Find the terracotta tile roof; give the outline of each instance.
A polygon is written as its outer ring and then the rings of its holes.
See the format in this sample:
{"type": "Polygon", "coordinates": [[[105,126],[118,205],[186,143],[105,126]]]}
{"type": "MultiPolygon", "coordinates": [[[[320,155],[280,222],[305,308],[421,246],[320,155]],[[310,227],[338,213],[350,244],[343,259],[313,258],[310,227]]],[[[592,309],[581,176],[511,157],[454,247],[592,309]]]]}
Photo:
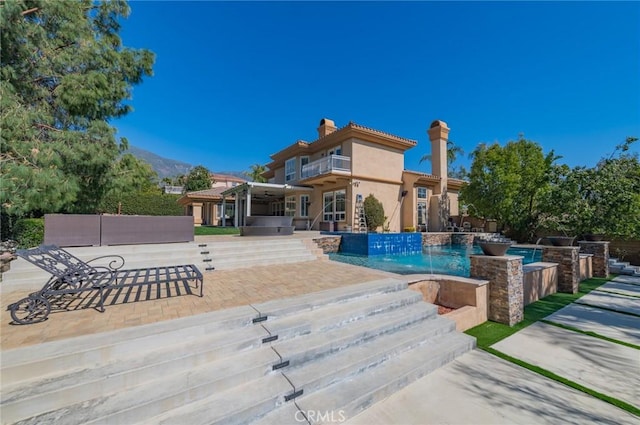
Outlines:
{"type": "Polygon", "coordinates": [[[405,168],[404,172],[407,173],[409,173],[423,177],[431,179],[440,180],[440,177],[435,175],[425,173],[411,170],[406,170],[405,168]]]}
{"type": "Polygon", "coordinates": [[[338,130],[339,131],[345,128],[356,128],[378,134],[387,137],[400,141],[414,145],[416,145],[417,141],[394,135],[390,133],[378,130],[365,126],[350,121],[347,125],[343,127],[338,130]]]}
{"type": "Polygon", "coordinates": [[[190,200],[198,199],[207,200],[214,200],[222,198],[221,193],[230,188],[226,187],[214,187],[214,188],[197,191],[188,192],[178,199],[178,203],[182,205],[189,203],[190,200]]]}

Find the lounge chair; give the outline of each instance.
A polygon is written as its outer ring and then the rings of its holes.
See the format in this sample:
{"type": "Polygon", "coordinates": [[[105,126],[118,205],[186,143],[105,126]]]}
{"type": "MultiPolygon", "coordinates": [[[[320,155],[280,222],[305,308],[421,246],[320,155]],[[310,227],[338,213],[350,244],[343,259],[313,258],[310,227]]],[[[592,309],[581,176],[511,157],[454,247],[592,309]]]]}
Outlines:
{"type": "MultiPolygon", "coordinates": [[[[190,294],[195,295],[191,287],[192,283],[199,291],[199,296],[203,297],[203,275],[195,265],[182,265],[122,270],[125,262],[124,258],[118,255],[103,256],[84,262],[66,251],[54,245],[42,245],[36,248],[25,250],[17,250],[16,254],[53,275],[42,289],[8,306],[13,320],[18,324],[30,324],[46,320],[51,310],[51,301],[68,294],[78,294],[90,291],[97,291],[99,296],[97,311],[104,312],[105,298],[115,289],[148,286],[147,294],[151,294],[154,285],[159,298],[161,291],[161,286],[164,285],[168,295],[173,290],[175,295],[190,294]],[[107,266],[90,265],[90,263],[100,259],[109,261],[107,266]]],[[[127,294],[125,301],[129,298],[127,294]]]]}

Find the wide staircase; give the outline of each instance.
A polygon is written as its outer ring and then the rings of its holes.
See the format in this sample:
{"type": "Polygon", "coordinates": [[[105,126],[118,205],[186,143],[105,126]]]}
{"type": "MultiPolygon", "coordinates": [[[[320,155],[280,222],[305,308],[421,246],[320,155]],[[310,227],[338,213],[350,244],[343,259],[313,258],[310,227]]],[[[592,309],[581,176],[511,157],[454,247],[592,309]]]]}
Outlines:
{"type": "Polygon", "coordinates": [[[640,277],[640,266],[636,266],[632,265],[628,262],[623,261],[616,258],[609,258],[609,272],[612,273],[632,276],[636,277],[640,277]]]}
{"type": "MultiPolygon", "coordinates": [[[[219,238],[215,241],[180,243],[64,248],[69,252],[85,261],[101,256],[120,255],[125,259],[125,268],[130,269],[185,264],[195,264],[203,273],[214,270],[226,270],[263,265],[283,264],[324,259],[328,257],[309,239],[271,238],[248,239],[238,237],[236,238],[219,238]]],[[[36,290],[41,288],[51,275],[23,259],[19,258],[11,262],[11,269],[2,275],[2,290],[36,290]]]]}
{"type": "Polygon", "coordinates": [[[2,352],[2,398],[0,407],[3,423],[38,424],[279,424],[315,423],[350,418],[369,406],[475,347],[475,339],[456,332],[454,322],[437,315],[436,306],[422,302],[420,294],[408,289],[406,282],[390,278],[255,305],[251,305],[106,333],[81,337],[2,352]]]}

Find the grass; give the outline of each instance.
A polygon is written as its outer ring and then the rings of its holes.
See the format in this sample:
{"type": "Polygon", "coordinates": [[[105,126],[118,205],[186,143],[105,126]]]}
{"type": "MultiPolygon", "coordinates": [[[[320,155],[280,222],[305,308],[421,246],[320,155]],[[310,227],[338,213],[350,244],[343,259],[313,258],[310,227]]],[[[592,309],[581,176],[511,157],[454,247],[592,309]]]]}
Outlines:
{"type": "Polygon", "coordinates": [[[477,338],[477,347],[496,356],[553,380],[585,393],[618,407],[640,417],[640,409],[633,405],[583,386],[538,366],[528,363],[491,348],[492,345],[525,328],[539,321],[557,326],[634,348],[640,348],[634,345],[611,339],[591,332],[581,331],[571,327],[549,322],[543,319],[549,315],[572,303],[608,281],[610,279],[600,278],[592,278],[579,283],[579,292],[575,294],[555,293],[525,307],[524,312],[524,320],[512,327],[494,322],[486,322],[466,331],[466,333],[477,338]]]}
{"type": "Polygon", "coordinates": [[[467,334],[476,337],[478,348],[486,348],[519,331],[570,304],[608,281],[608,279],[602,278],[592,278],[579,283],[579,291],[575,294],[557,293],[548,296],[525,307],[524,312],[524,320],[517,324],[511,327],[507,325],[494,322],[486,322],[466,331],[467,334]]]}
{"type": "Polygon", "coordinates": [[[196,226],[194,232],[195,236],[212,235],[235,235],[240,233],[239,229],[235,227],[226,227],[204,226],[196,226]]]}

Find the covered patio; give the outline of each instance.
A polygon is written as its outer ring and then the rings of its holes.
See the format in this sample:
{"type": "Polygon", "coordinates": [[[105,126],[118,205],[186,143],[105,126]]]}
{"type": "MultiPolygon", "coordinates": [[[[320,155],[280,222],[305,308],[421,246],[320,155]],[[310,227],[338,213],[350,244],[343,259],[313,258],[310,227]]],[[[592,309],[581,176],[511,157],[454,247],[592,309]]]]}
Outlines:
{"type": "Polygon", "coordinates": [[[228,201],[234,203],[236,213],[233,222],[234,227],[246,226],[248,216],[293,216],[293,223],[296,229],[306,229],[309,221],[308,212],[308,205],[313,188],[304,186],[295,186],[287,184],[282,184],[247,182],[221,192],[223,211],[226,207],[228,197],[234,197],[228,201]]]}

